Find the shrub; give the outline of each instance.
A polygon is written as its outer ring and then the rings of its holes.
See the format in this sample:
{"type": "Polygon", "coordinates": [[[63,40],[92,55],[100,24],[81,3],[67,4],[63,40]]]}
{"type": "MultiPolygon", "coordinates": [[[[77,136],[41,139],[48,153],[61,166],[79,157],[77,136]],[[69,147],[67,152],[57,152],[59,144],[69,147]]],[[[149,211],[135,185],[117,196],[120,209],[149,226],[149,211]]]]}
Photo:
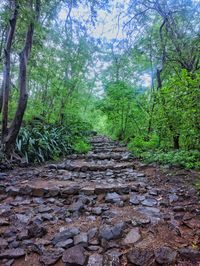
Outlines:
{"type": "Polygon", "coordinates": [[[80,124],[77,130],[76,126],[70,127],[62,126],[55,124],[48,125],[41,122],[39,123],[26,125],[25,127],[21,128],[20,133],[17,139],[16,144],[16,148],[15,152],[25,159],[28,162],[34,163],[35,162],[43,162],[49,160],[56,160],[65,155],[73,152],[74,151],[81,152],[85,152],[89,149],[89,145],[80,138],[85,139],[84,130],[80,130],[85,128],[80,124]]]}
{"type": "Polygon", "coordinates": [[[161,164],[170,164],[184,167],[190,169],[200,169],[200,152],[197,150],[193,150],[189,151],[185,150],[176,150],[165,152],[161,150],[158,150],[154,151],[150,151],[141,153],[140,156],[142,158],[147,162],[149,163],[153,162],[157,162],[161,164]]]}
{"type": "Polygon", "coordinates": [[[74,151],[78,153],[87,153],[90,149],[91,147],[89,143],[88,143],[84,140],[80,139],[79,138],[73,146],[74,151]]]}

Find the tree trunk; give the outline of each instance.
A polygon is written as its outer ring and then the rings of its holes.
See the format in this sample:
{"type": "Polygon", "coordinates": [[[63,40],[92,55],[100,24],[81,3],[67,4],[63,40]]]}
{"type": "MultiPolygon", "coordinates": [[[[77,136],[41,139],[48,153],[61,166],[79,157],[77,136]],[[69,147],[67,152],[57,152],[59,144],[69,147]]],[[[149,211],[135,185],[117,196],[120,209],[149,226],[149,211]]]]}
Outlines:
{"type": "Polygon", "coordinates": [[[179,139],[180,135],[174,135],[173,138],[173,143],[174,149],[179,149],[180,147],[179,143],[179,139]]]}
{"type": "MultiPolygon", "coordinates": [[[[4,132],[3,141],[3,151],[8,157],[11,154],[14,148],[19,131],[20,130],[24,114],[24,113],[26,109],[28,97],[27,88],[27,69],[28,61],[31,51],[33,39],[34,27],[34,22],[31,22],[28,28],[25,41],[24,47],[19,57],[20,62],[19,67],[19,78],[18,76],[19,83],[19,87],[20,95],[19,97],[17,109],[14,117],[9,128],[4,132]]],[[[39,16],[40,5],[40,1],[36,0],[35,11],[35,16],[34,20],[37,20],[39,16]]]]}
{"type": "Polygon", "coordinates": [[[11,80],[10,79],[11,57],[11,50],[14,36],[15,32],[19,6],[15,3],[14,10],[11,20],[10,18],[10,24],[7,36],[6,43],[4,51],[4,58],[5,56],[4,63],[3,78],[2,91],[0,103],[0,107],[2,112],[2,129],[1,136],[2,144],[4,141],[4,137],[5,137],[7,133],[8,119],[8,104],[10,89],[11,80]]]}

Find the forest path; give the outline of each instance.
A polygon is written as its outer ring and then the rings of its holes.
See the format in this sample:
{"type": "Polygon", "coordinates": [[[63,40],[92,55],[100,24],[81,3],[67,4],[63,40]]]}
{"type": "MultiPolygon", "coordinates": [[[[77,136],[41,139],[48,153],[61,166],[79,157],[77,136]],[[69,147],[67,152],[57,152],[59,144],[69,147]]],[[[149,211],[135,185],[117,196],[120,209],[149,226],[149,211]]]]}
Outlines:
{"type": "Polygon", "coordinates": [[[20,168],[0,174],[0,265],[28,266],[47,265],[86,265],[90,266],[127,265],[169,265],[190,266],[200,265],[200,208],[196,191],[192,185],[198,177],[198,172],[174,168],[161,167],[154,165],[149,166],[141,163],[134,159],[128,151],[119,143],[102,136],[97,136],[90,139],[94,149],[86,155],[70,155],[63,162],[40,167],[20,168]]]}

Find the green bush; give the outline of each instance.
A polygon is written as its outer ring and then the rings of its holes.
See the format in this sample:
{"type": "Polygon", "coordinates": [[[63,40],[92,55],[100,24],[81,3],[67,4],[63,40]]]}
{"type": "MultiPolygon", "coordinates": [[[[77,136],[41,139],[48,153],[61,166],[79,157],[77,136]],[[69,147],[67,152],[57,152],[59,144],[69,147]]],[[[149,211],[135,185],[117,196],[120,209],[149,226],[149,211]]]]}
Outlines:
{"type": "Polygon", "coordinates": [[[165,152],[161,150],[157,150],[155,151],[141,152],[140,157],[144,159],[147,163],[156,162],[162,164],[170,164],[184,167],[190,169],[200,169],[200,152],[197,150],[193,150],[189,151],[185,150],[176,150],[165,152]]]}
{"type": "Polygon", "coordinates": [[[153,150],[157,148],[158,148],[159,144],[159,140],[157,135],[153,134],[149,139],[150,140],[145,140],[145,138],[141,136],[137,136],[128,143],[128,149],[136,155],[140,155],[143,151],[153,150]]]}
{"type": "Polygon", "coordinates": [[[91,148],[90,144],[85,141],[81,139],[78,139],[74,145],[73,146],[74,151],[77,153],[87,153],[91,148]]]}
{"type": "Polygon", "coordinates": [[[27,125],[21,129],[18,137],[16,143],[16,147],[15,152],[25,159],[28,162],[32,163],[39,162],[43,162],[49,160],[56,160],[65,155],[74,152],[72,151],[81,152],[85,152],[89,150],[89,145],[81,139],[85,139],[85,130],[88,127],[78,122],[78,130],[75,122],[71,127],[67,126],[61,126],[57,124],[52,124],[48,125],[41,122],[34,123],[27,125]]]}

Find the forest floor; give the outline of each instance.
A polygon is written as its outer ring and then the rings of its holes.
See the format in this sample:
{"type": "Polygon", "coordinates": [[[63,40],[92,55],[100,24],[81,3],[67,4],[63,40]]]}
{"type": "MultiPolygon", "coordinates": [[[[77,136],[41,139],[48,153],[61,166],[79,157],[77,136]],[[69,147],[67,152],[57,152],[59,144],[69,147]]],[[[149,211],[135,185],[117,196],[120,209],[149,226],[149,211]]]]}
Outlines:
{"type": "Polygon", "coordinates": [[[156,165],[146,165],[133,158],[126,148],[118,143],[101,136],[97,136],[90,139],[94,149],[86,155],[71,155],[61,162],[36,167],[18,168],[0,173],[0,265],[28,266],[49,265],[77,265],[100,266],[137,265],[141,266],[156,265],[169,265],[190,266],[200,265],[200,206],[198,196],[194,185],[199,177],[199,172],[177,168],[163,167],[156,165]]]}

